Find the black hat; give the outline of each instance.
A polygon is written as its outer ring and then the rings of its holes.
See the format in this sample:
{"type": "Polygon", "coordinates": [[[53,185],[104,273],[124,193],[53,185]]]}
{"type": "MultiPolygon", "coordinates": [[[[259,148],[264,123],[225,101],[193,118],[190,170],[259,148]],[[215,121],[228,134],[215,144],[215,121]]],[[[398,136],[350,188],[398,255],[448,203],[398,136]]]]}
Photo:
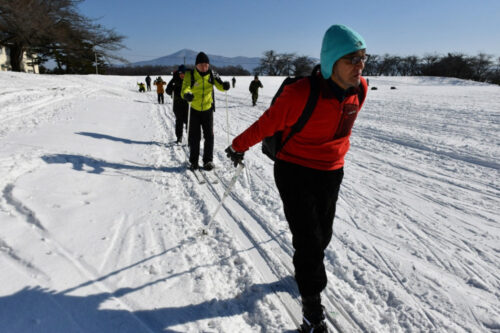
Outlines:
{"type": "Polygon", "coordinates": [[[210,64],[208,56],[203,52],[199,52],[196,58],[195,65],[202,63],[205,63],[210,64]]]}
{"type": "Polygon", "coordinates": [[[181,74],[186,72],[186,69],[184,65],[180,65],[178,68],[178,73],[181,74]]]}

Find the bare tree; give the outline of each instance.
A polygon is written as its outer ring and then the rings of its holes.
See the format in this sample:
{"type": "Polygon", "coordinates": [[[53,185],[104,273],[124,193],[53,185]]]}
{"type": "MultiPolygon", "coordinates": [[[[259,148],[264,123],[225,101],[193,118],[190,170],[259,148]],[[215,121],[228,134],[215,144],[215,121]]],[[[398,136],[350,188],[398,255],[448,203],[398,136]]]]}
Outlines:
{"type": "Polygon", "coordinates": [[[490,74],[488,78],[489,82],[494,83],[500,85],[500,56],[499,58],[498,56],[496,65],[494,69],[490,74]]]}
{"type": "Polygon", "coordinates": [[[378,70],[379,58],[381,58],[377,55],[370,55],[366,63],[365,62],[365,67],[363,71],[364,75],[371,76],[379,75],[378,74],[378,70]]]}
{"type": "Polygon", "coordinates": [[[433,54],[427,54],[420,58],[416,56],[400,57],[386,54],[382,56],[372,54],[365,65],[364,74],[373,76],[384,75],[419,75],[449,77],[495,83],[500,85],[500,58],[497,59],[496,66],[491,55],[480,53],[476,56],[469,56],[459,53],[449,53],[444,56],[433,54]]]}
{"type": "Polygon", "coordinates": [[[282,53],[284,54],[279,54],[276,61],[276,65],[277,75],[283,76],[287,76],[291,75],[293,68],[293,61],[296,57],[294,53],[282,53]]]}
{"type": "Polygon", "coordinates": [[[436,54],[426,54],[422,59],[422,65],[426,66],[433,65],[440,59],[440,58],[441,57],[436,54]]]}
{"type": "Polygon", "coordinates": [[[479,53],[478,56],[470,58],[472,69],[473,75],[472,79],[479,81],[483,81],[488,75],[488,74],[494,70],[492,61],[493,57],[492,55],[488,55],[483,53],[479,53]]]}
{"type": "Polygon", "coordinates": [[[305,76],[310,75],[311,72],[315,64],[315,62],[312,58],[305,56],[299,56],[294,59],[292,63],[294,70],[293,76],[305,76]]]}
{"type": "Polygon", "coordinates": [[[298,56],[294,53],[283,53],[279,54],[272,50],[264,51],[264,55],[260,60],[260,65],[254,69],[254,74],[266,74],[272,76],[285,76],[295,75],[297,76],[308,75],[312,69],[314,62],[311,58],[304,56],[298,56]]]}
{"type": "Polygon", "coordinates": [[[254,69],[254,74],[266,74],[272,76],[280,75],[278,73],[277,65],[278,55],[274,50],[269,50],[264,52],[264,56],[260,60],[260,65],[254,69]]]}
{"type": "Polygon", "coordinates": [[[378,74],[376,75],[388,75],[390,76],[397,75],[397,68],[396,66],[399,61],[399,57],[395,56],[392,56],[388,54],[386,54],[380,58],[378,69],[378,74]]]}
{"type": "Polygon", "coordinates": [[[408,57],[403,57],[399,58],[399,63],[397,64],[398,72],[399,75],[406,76],[419,75],[420,69],[420,61],[418,57],[414,56],[406,56],[408,57]]]}
{"type": "Polygon", "coordinates": [[[30,45],[36,44],[43,36],[47,30],[50,34],[53,23],[48,18],[50,17],[46,4],[39,1],[27,0],[4,0],[0,2],[0,44],[8,46],[10,50],[11,64],[14,71],[20,71],[23,53],[28,50],[30,45]]]}
{"type": "Polygon", "coordinates": [[[29,53],[35,52],[40,54],[40,61],[44,60],[49,57],[54,59],[62,66],[65,59],[82,57],[89,53],[89,48],[93,50],[95,59],[95,52],[99,52],[100,58],[124,60],[112,53],[124,47],[121,43],[125,37],[118,34],[112,30],[103,27],[92,20],[78,13],[77,6],[83,0],[0,0],[0,43],[9,47],[11,54],[11,63],[13,71],[20,71],[24,52],[29,53]]]}

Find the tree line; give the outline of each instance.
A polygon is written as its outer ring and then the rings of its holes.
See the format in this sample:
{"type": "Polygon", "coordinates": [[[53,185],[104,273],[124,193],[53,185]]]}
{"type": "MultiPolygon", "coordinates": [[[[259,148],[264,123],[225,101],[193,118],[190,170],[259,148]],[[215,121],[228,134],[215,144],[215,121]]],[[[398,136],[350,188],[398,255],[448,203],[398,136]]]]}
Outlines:
{"type": "MultiPolygon", "coordinates": [[[[113,61],[128,62],[114,53],[124,48],[123,41],[125,37],[111,29],[105,28],[91,19],[80,14],[77,7],[83,0],[0,0],[0,45],[4,45],[10,50],[11,66],[13,71],[22,71],[23,53],[27,54],[31,61],[28,65],[40,65],[40,73],[75,74],[95,73],[96,64],[100,73],[119,75],[144,75],[156,73],[165,75],[174,72],[177,66],[110,66],[113,61]],[[54,60],[55,68],[50,70],[42,66],[49,60],[54,60]]],[[[371,76],[432,76],[451,77],[500,84],[500,58],[483,53],[473,56],[457,53],[449,53],[445,55],[426,55],[422,57],[414,56],[372,55],[365,64],[364,75],[371,76]]],[[[264,52],[259,65],[253,70],[253,74],[275,76],[307,76],[319,60],[304,56],[299,56],[294,53],[278,53],[272,49],[264,52]]],[[[251,75],[248,71],[239,66],[214,67],[222,75],[251,75]]]]}
{"type": "Polygon", "coordinates": [[[13,71],[21,71],[24,52],[32,59],[30,65],[36,64],[41,65],[50,59],[55,62],[56,66],[52,72],[59,73],[95,73],[95,64],[103,68],[112,60],[127,61],[113,53],[123,48],[122,42],[125,37],[96,23],[93,19],[88,18],[78,13],[77,5],[84,0],[0,0],[0,44],[8,47],[10,51],[11,65],[13,71]]]}
{"type": "Polygon", "coordinates": [[[306,76],[310,74],[316,62],[314,59],[306,56],[299,56],[294,53],[278,53],[273,50],[268,50],[263,53],[263,56],[260,60],[259,66],[254,69],[254,74],[258,75],[281,76],[306,76]]]}
{"type": "Polygon", "coordinates": [[[500,57],[495,59],[494,56],[483,53],[473,56],[466,55],[462,53],[449,53],[445,55],[440,55],[434,54],[421,57],[414,56],[400,57],[386,54],[382,56],[375,55],[371,55],[366,64],[363,73],[368,76],[430,76],[451,77],[482,82],[500,84],[500,57]]]}
{"type": "MultiPolygon", "coordinates": [[[[371,55],[367,61],[362,75],[369,76],[430,76],[451,77],[482,82],[500,84],[500,57],[496,59],[491,55],[480,53],[476,56],[470,56],[460,53],[449,53],[445,55],[426,55],[422,57],[412,56],[403,57],[386,54],[381,56],[377,55],[371,55]]],[[[277,53],[272,50],[264,52],[259,66],[254,70],[255,74],[261,74],[273,76],[302,76],[309,75],[313,67],[318,61],[308,57],[302,56],[298,56],[292,53],[277,53]]]]}

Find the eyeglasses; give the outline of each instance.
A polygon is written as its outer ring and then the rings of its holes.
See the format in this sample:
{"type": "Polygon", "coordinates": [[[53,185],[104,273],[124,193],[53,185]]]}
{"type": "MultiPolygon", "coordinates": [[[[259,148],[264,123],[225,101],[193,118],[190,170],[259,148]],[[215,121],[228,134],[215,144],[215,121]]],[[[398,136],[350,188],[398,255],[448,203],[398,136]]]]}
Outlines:
{"type": "Polygon", "coordinates": [[[349,60],[352,65],[356,65],[360,63],[361,62],[366,63],[369,58],[369,56],[370,55],[366,54],[362,56],[357,55],[355,56],[346,56],[341,58],[344,59],[349,60]]]}

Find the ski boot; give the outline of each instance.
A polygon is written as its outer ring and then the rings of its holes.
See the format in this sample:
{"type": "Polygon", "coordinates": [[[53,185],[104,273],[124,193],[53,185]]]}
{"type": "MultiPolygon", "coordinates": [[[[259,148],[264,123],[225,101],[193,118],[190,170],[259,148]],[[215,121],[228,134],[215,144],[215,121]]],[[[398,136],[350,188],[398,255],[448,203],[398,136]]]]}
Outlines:
{"type": "Polygon", "coordinates": [[[324,309],[321,303],[321,298],[319,293],[314,295],[302,297],[303,309],[303,322],[299,329],[299,332],[304,333],[327,333],[328,331],[325,320],[324,309]]]}
{"type": "Polygon", "coordinates": [[[215,167],[214,163],[212,162],[208,162],[204,164],[203,169],[207,171],[210,171],[214,169],[215,167]]]}
{"type": "Polygon", "coordinates": [[[303,317],[303,322],[301,326],[299,327],[298,332],[301,333],[328,333],[328,328],[327,330],[326,322],[323,320],[317,323],[312,323],[308,321],[306,317],[303,317]]]}

